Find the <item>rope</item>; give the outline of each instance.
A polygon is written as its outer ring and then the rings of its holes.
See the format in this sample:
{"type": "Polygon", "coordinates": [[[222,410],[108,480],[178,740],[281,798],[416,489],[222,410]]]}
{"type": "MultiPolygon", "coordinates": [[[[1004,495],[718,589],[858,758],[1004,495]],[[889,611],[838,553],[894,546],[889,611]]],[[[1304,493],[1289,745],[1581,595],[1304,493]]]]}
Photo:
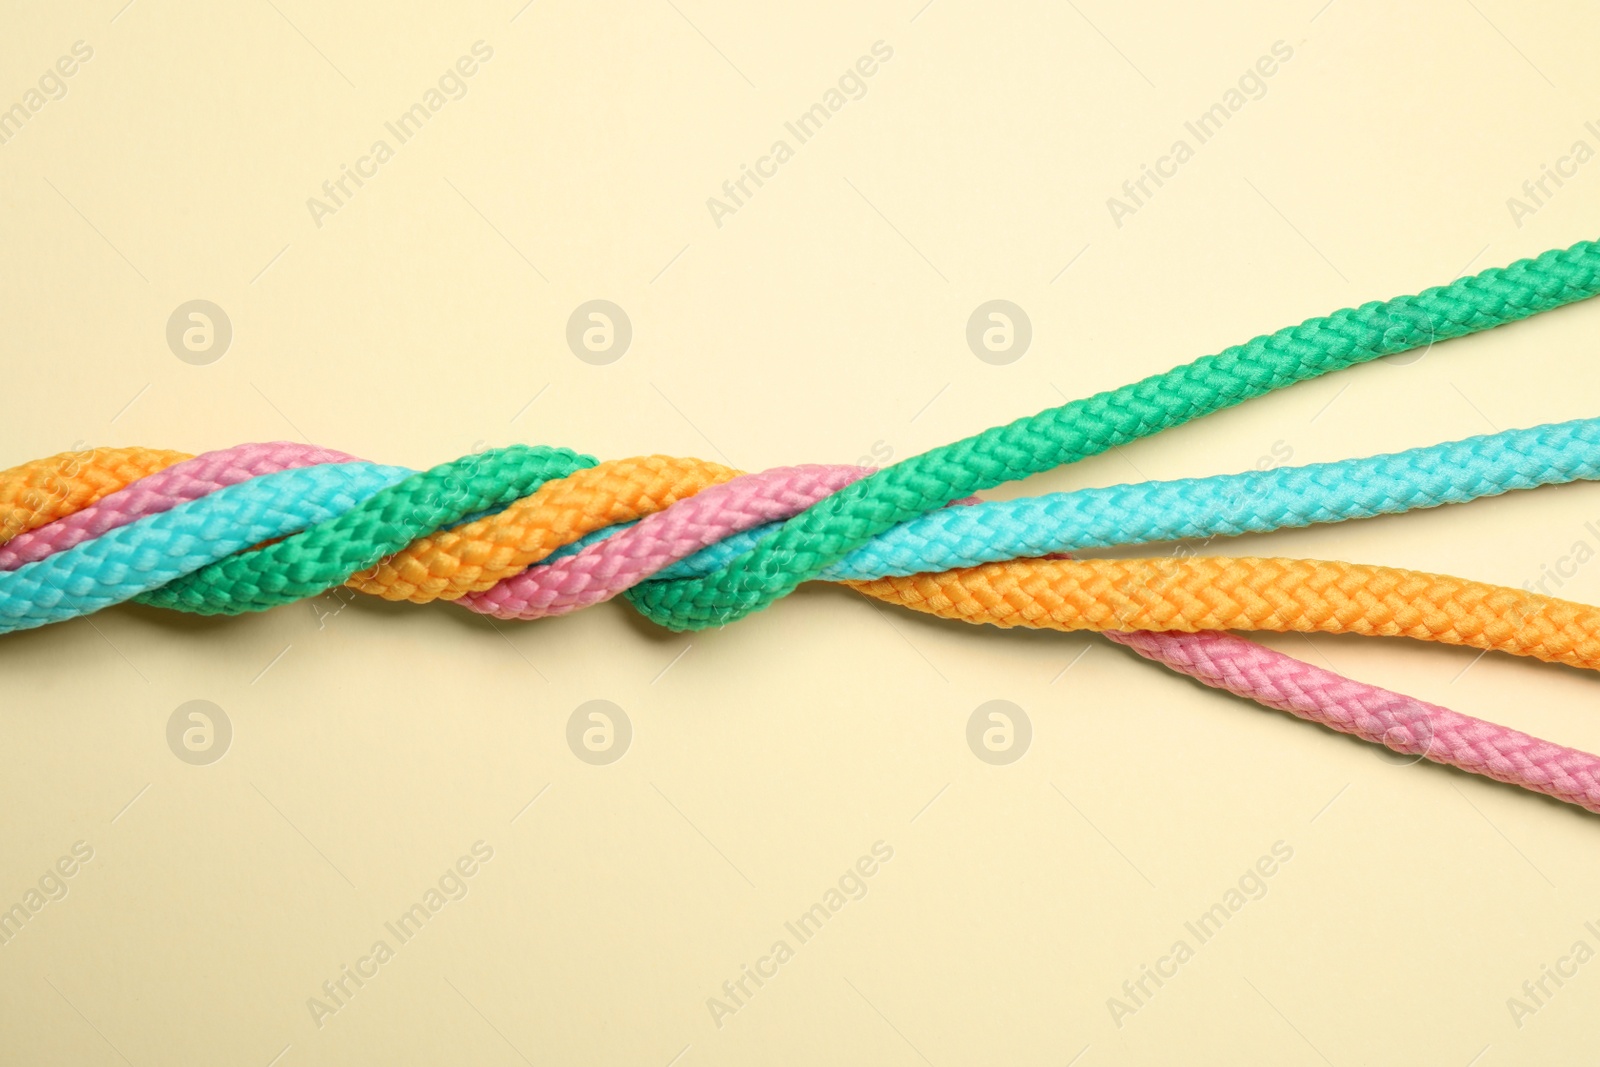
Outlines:
{"type": "Polygon", "coordinates": [[[315,523],[334,523],[378,492],[412,476],[408,469],[361,463],[289,469],[216,490],[201,501],[180,504],[0,575],[0,633],[30,628],[91,613],[132,598],[232,554],[315,523]]]}
{"type": "Polygon", "coordinates": [[[1209,685],[1400,752],[1535,791],[1600,814],[1600,757],[1535,738],[1527,734],[1381,688],[1349,679],[1225,633],[1125,633],[1108,630],[1104,636],[1128,646],[1140,655],[1209,685]]]}
{"type": "MultiPolygon", "coordinates": [[[[687,629],[728,622],[772,601],[892,526],[981,489],[1081,458],[1328,370],[1508,322],[1600,292],[1600,245],[1584,242],[1409,296],[1348,309],[1249,342],[1142,382],[1043,412],[895,465],[825,497],[713,573],[653,581],[628,592],[637,609],[664,626],[687,629]]],[[[309,595],[376,565],[375,574],[355,579],[358,587],[398,598],[456,597],[483,589],[559,546],[516,543],[523,515],[478,520],[489,525],[407,550],[409,543],[469,516],[432,498],[474,478],[480,457],[432,470],[414,485],[393,487],[332,530],[311,529],[260,553],[220,561],[143,596],[146,603],[210,613],[262,609],[309,595]]],[[[141,455],[129,450],[103,450],[82,474],[74,457],[71,484],[60,458],[17,469],[0,498],[2,531],[20,532],[93,502],[107,491],[102,466],[141,461],[148,467],[176,462],[182,454],[141,455]],[[38,480],[57,489],[45,502],[19,503],[38,480]]],[[[473,511],[505,506],[513,499],[490,494],[473,511]]],[[[545,479],[528,482],[529,493],[545,479]]]]}
{"type": "MultiPolygon", "coordinates": [[[[368,510],[386,506],[354,496],[355,514],[338,528],[313,531],[295,542],[301,559],[316,552],[340,564],[324,577],[388,599],[461,598],[464,606],[503,618],[529,619],[570,611],[612,597],[667,569],[669,573],[723,562],[745,542],[869,473],[863,468],[806,466],[735,478],[729,469],[702,461],[649,457],[606,463],[545,484],[502,511],[423,536],[385,556],[386,544],[333,542],[368,510]],[[351,554],[379,560],[368,571],[344,574],[351,554]],[[584,547],[556,559],[559,549],[584,547]]],[[[944,509],[893,528],[829,568],[826,577],[857,581],[972,566],[986,561],[1063,553],[1083,548],[1232,535],[1430,507],[1546,484],[1600,476],[1600,420],[1579,420],[1356,460],[1201,479],[1136,484],[944,509]]],[[[308,528],[326,518],[324,498],[310,497],[298,518],[273,479],[222,494],[223,484],[289,464],[329,463],[329,477],[357,478],[346,489],[367,485],[373,466],[310,447],[279,444],[228,450],[180,463],[0,548],[0,569],[12,569],[144,516],[178,507],[184,529],[217,532],[183,553],[150,552],[173,526],[163,523],[88,551],[70,552],[26,582],[0,575],[0,612],[24,624],[39,583],[88,588],[102,567],[141,568],[137,581],[121,579],[82,601],[83,610],[179,583],[145,601],[159,603],[185,589],[184,607],[210,612],[258,610],[294,600],[294,589],[270,589],[274,553],[254,553],[219,567],[235,550],[222,548],[244,508],[263,508],[275,514],[274,537],[308,528]]],[[[389,485],[411,472],[387,467],[389,485]]]]}
{"type": "MultiPolygon", "coordinates": [[[[89,491],[101,490],[94,503],[9,539],[0,536],[0,570],[10,570],[73,546],[141,517],[163,511],[188,500],[197,500],[221,488],[281,470],[330,463],[352,462],[354,457],[324,449],[283,442],[239,446],[185,459],[183,453],[140,449],[117,450],[135,459],[97,477],[89,491]],[[115,484],[115,492],[102,492],[115,484]]],[[[25,466],[0,475],[0,500],[14,475],[19,483],[26,480],[25,466]]],[[[77,454],[69,453],[41,462],[52,463],[77,454]]]]}
{"type": "Polygon", "coordinates": [[[185,453],[138,448],[100,448],[77,452],[66,452],[11,468],[0,481],[0,545],[21,534],[78,511],[132,482],[189,457],[185,453]]]}
{"type": "MultiPolygon", "coordinates": [[[[378,564],[371,573],[358,575],[348,583],[355,589],[391,599],[424,603],[436,598],[454,599],[468,592],[487,589],[504,578],[514,576],[558,547],[588,533],[662,510],[706,488],[734,477],[739,472],[706,461],[654,455],[606,462],[550,482],[498,512],[456,528],[423,537],[378,564]]],[[[272,606],[282,599],[258,591],[263,572],[237,576],[241,590],[218,580],[206,592],[232,600],[245,599],[254,607],[272,606]]],[[[199,574],[194,579],[197,590],[206,584],[199,574]]]]}
{"type": "Polygon", "coordinates": [[[248,554],[227,556],[138,597],[141,603],[204,615],[258,610],[315,596],[334,585],[367,573],[414,544],[488,510],[508,507],[548,482],[596,465],[594,459],[562,449],[513,445],[440,465],[380,491],[335,518],[248,554]]]}
{"type": "Polygon", "coordinates": [[[503,618],[530,619],[569,612],[610,598],[656,574],[669,565],[751,527],[787,519],[870,472],[858,467],[813,465],[777,469],[733,479],[704,489],[690,498],[624,528],[596,530],[594,539],[580,538],[569,546],[582,549],[556,558],[554,553],[542,563],[510,576],[486,590],[467,594],[458,602],[470,609],[503,618]]]}
{"type": "Polygon", "coordinates": [[[1101,631],[1180,672],[1333,727],[1594,808],[1595,758],[1311,668],[1213,629],[1266,629],[1404,635],[1600,669],[1600,609],[1455,578],[1341,562],[1218,558],[1091,560],[1009,558],[1082,548],[1223,535],[1430,507],[1552,482],[1596,477],[1599,442],[1593,419],[1346,463],[1090,491],[994,505],[971,501],[970,493],[1083,458],[1327,371],[1514,321],[1600,292],[1600,246],[1586,242],[1411,296],[1333,313],[1124,387],[1022,419],[876,472],[840,467],[788,468],[751,476],[699,460],[654,456],[602,463],[563,449],[512,445],[417,473],[297,445],[246,446],[200,457],[146,449],[99,449],[51,457],[0,474],[0,630],[43,625],[127,599],[203,614],[261,610],[345,584],[390,599],[459,599],[474,610],[527,617],[572,610],[623,591],[647,617],[680,630],[722,624],[764,606],[812,576],[827,575],[884,601],[964,621],[1101,631]]]}
{"type": "MultiPolygon", "coordinates": [[[[1368,458],[1200,478],[1131,484],[932,511],[891,528],[817,573],[823,581],[859,580],[970,566],[1012,558],[1183,540],[1201,540],[1372,517],[1463,502],[1539,486],[1600,478],[1600,419],[1585,419],[1477,437],[1368,458]]],[[[656,574],[660,578],[701,576],[723,568],[777,530],[770,523],[724,538],[656,574]]]]}
{"type": "Polygon", "coordinates": [[[1348,309],[1270,334],[1131,385],[1059,406],[895,464],[820,502],[720,571],[702,577],[650,583],[628,594],[635,607],[657,624],[682,631],[726,624],[773,602],[888,527],[978,491],[1086,458],[1285,386],[1372,359],[1494,327],[1600,293],[1600,245],[1587,241],[1408,296],[1348,309]]]}
{"type": "Polygon", "coordinates": [[[868,596],[940,617],[1007,627],[1022,625],[1060,630],[1261,630],[1399,636],[1510,653],[1590,669],[1600,669],[1600,608],[1506,587],[1404,569],[1325,561],[1263,558],[1197,557],[1184,559],[1018,560],[950,571],[845,583],[868,596]]]}
{"type": "MultiPolygon", "coordinates": [[[[1592,810],[1600,810],[1599,758],[1333,674],[1223,633],[1126,633],[1110,630],[1107,636],[1170,668],[1261,703],[1404,752],[1551,795],[1592,810]]],[[[170,559],[181,544],[191,555],[175,566],[188,567],[343,509],[345,514],[412,472],[352,461],[258,476],[244,483],[217,489],[203,499],[161,507],[142,482],[123,500],[108,498],[102,514],[144,512],[147,517],[120,526],[94,540],[52,554],[48,561],[69,584],[92,577],[81,560],[94,560],[99,580],[71,591],[45,582],[59,597],[36,596],[35,610],[43,620],[99,606],[134,587],[131,575],[160,547],[170,559]],[[222,541],[195,529],[212,523],[233,537],[222,541]]],[[[674,545],[670,530],[694,531],[673,549],[680,555],[690,552],[719,513],[728,526],[777,517],[861,476],[855,468],[808,467],[775,471],[719,483],[584,550],[601,558],[614,548],[621,562],[589,573],[617,574],[642,565],[636,545],[674,545]]],[[[295,446],[248,446],[202,457],[164,480],[175,493],[190,482],[183,476],[204,465],[225,470],[273,454],[294,463],[312,454],[295,446]]],[[[1152,564],[1171,587],[1184,585],[1170,561],[1127,561],[1152,564]]],[[[29,566],[25,576],[39,583],[43,567],[29,566]]],[[[601,467],[581,472],[592,484],[601,467]]],[[[1315,582],[1288,586],[1303,592],[1315,582]]],[[[1590,611],[1553,601],[1548,605],[1590,611]]],[[[154,580],[146,566],[144,586],[154,580]]],[[[549,569],[539,566],[518,577],[549,569]]]]}

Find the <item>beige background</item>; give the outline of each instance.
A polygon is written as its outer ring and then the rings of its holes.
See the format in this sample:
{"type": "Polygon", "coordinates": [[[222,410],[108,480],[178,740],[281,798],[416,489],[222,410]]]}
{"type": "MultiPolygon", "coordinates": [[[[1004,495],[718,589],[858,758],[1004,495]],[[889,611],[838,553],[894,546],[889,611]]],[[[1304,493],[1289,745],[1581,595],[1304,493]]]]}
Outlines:
{"type": "MultiPolygon", "coordinates": [[[[80,840],[94,856],[0,953],[0,1061],[19,1064],[1068,1063],[1570,1063],[1591,1049],[1600,964],[1589,965],[1518,1028],[1506,1001],[1600,923],[1599,822],[1578,810],[1433,766],[1405,767],[1369,746],[1205,690],[1089,637],[979,630],[874,608],[845,591],[814,588],[720,633],[661,634],[616,603],[564,619],[495,628],[453,607],[359,603],[320,623],[310,606],[204,622],[131,607],[2,640],[0,903],[10,906],[80,840]],[[1115,1025],[1107,1004],[1279,840],[1294,859],[1139,1012],[1115,1025]],[[853,901],[719,1028],[706,1005],[879,840],[894,851],[853,901]],[[306,1005],[480,839],[494,858],[320,1028],[306,1005]],[[980,763],[964,740],[972,709],[993,698],[1017,702],[1033,721],[1032,749],[1010,767],[980,763]],[[633,746],[610,767],[580,763],[564,738],[574,708],[599,697],[627,710],[633,746]],[[167,748],[168,716],[193,698],[222,706],[235,733],[221,761],[192,767],[167,748]]],[[[895,3],[754,6],[703,0],[322,5],[296,0],[100,0],[88,5],[8,5],[0,41],[0,105],[10,106],[81,39],[94,54],[0,151],[5,465],[87,444],[137,443],[200,451],[243,441],[301,439],[416,468],[513,441],[564,444],[608,458],[660,451],[761,466],[914,453],[1016,416],[1144,376],[1279,326],[1592,236],[1600,222],[1600,162],[1587,165],[1520,227],[1505,203],[1599,121],[1592,5],[1471,0],[1202,5],[895,3]],[[1281,39],[1294,57],[1145,207],[1115,227],[1105,203],[1281,39]],[[866,87],[719,229],[705,204],[879,40],[894,50],[866,87]],[[306,205],[480,39],[494,58],[320,227],[306,205]],[[1035,339],[1017,363],[985,365],[965,345],[966,317],[996,296],[1027,309],[1035,339]],[[565,346],[567,316],[592,297],[625,307],[635,338],[620,362],[592,367],[565,346]],[[211,366],[177,360],[163,334],[174,307],[200,297],[226,309],[235,340],[211,366]]],[[[1003,493],[1034,492],[1333,459],[1598,413],[1594,306],[1313,382],[1003,493]]],[[[1578,484],[1443,511],[1223,543],[1216,550],[1342,558],[1439,570],[1517,586],[1595,536],[1600,487],[1578,484]]],[[[1597,751],[1596,679],[1569,669],[1399,641],[1294,637],[1271,644],[1366,679],[1597,751]]],[[[1574,599],[1600,598],[1600,566],[1560,587],[1574,599]]]]}

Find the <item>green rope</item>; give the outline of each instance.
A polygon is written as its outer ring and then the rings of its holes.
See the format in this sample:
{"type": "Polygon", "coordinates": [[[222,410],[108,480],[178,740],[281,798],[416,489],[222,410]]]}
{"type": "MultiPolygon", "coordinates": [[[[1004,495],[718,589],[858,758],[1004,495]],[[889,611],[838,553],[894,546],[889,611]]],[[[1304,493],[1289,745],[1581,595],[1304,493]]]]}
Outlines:
{"type": "Polygon", "coordinates": [[[1600,294],[1600,245],[1587,241],[1408,296],[1339,311],[1256,339],[1133,384],[1050,409],[893,465],[828,497],[790,521],[724,569],[703,577],[646,582],[627,594],[637,609],[652,621],[678,631],[720,626],[769,605],[887,528],[975,492],[1081,460],[1285,386],[1349,366],[1498,326],[1600,294]]]}

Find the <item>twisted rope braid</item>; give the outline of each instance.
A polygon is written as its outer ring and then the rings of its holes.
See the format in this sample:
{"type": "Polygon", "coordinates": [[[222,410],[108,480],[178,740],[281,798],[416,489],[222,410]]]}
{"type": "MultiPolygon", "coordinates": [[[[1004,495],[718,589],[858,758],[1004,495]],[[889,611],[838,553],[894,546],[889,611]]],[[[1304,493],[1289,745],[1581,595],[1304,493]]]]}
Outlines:
{"type": "MultiPolygon", "coordinates": [[[[281,470],[322,464],[353,462],[354,457],[329,450],[283,442],[242,445],[185,459],[183,453],[140,449],[117,450],[135,459],[97,476],[95,488],[118,487],[87,506],[8,540],[0,538],[0,570],[10,570],[69,548],[143,516],[164,511],[180,503],[201,498],[221,488],[281,470]]],[[[0,486],[7,486],[18,468],[0,475],[0,486]]]]}
{"type": "Polygon", "coordinates": [[[77,452],[66,452],[11,468],[0,482],[0,545],[18,536],[82,509],[132,482],[190,457],[185,453],[135,447],[131,448],[100,448],[77,452]]]}
{"type": "Polygon", "coordinates": [[[410,470],[366,464],[305,467],[264,475],[241,485],[220,488],[205,498],[207,521],[201,521],[195,503],[181,504],[0,575],[0,632],[29,628],[88,614],[160,586],[176,574],[185,574],[257,544],[303,528],[309,523],[333,523],[379,491],[411,476],[410,470]]]}
{"type": "MultiPolygon", "coordinates": [[[[498,512],[420,537],[373,565],[369,573],[341,574],[351,553],[367,560],[385,545],[335,543],[344,527],[311,531],[297,541],[300,557],[328,557],[322,576],[389,599],[460,599],[464,606],[504,618],[530,619],[577,609],[620,593],[655,575],[714,566],[745,542],[869,473],[865,468],[812,465],[735,478],[730,469],[699,460],[646,457],[605,463],[550,482],[498,512]]],[[[1235,534],[1431,507],[1543,484],[1600,476],[1600,420],[1579,420],[1364,459],[1170,482],[1155,482],[943,509],[890,529],[823,572],[829,580],[865,580],[956,568],[1021,556],[1044,556],[1085,548],[1235,534]]],[[[322,497],[307,498],[307,511],[297,517],[273,480],[191,500],[196,494],[281,465],[324,462],[354,490],[368,484],[378,469],[338,453],[281,444],[240,447],[180,463],[0,548],[0,569],[17,569],[19,558],[64,552],[48,569],[17,579],[0,574],[0,612],[26,625],[35,588],[44,580],[72,590],[107,568],[138,569],[138,578],[122,573],[80,606],[86,610],[185,579],[199,590],[185,606],[212,613],[257,610],[293,600],[295,589],[265,591],[274,554],[251,554],[206,571],[234,553],[221,547],[251,508],[273,513],[278,534],[309,528],[326,516],[322,497]],[[178,507],[184,529],[220,531],[179,553],[159,550],[173,524],[163,522],[95,549],[64,550],[87,535],[178,507]]],[[[384,486],[412,472],[383,467],[384,486]]]]}
{"type": "Polygon", "coordinates": [[[530,619],[569,612],[611,598],[699,550],[755,525],[786,519],[871,472],[861,467],[811,465],[771,470],[722,482],[622,529],[608,528],[594,532],[604,536],[570,542],[575,551],[557,558],[553,552],[544,563],[508,577],[485,590],[467,594],[458,602],[473,610],[503,618],[530,619]]]}
{"type": "MultiPolygon", "coordinates": [[[[1348,309],[1249,342],[1142,382],[1025,418],[880,471],[819,501],[715,573],[650,582],[628,592],[636,608],[665,626],[690,628],[727,622],[782,595],[887,528],[975,491],[1088,455],[1328,370],[1519,319],[1600,292],[1600,249],[1591,241],[1408,296],[1348,309]]],[[[149,603],[212,613],[261,609],[318,591],[350,576],[346,561],[366,560],[352,570],[366,570],[406,547],[392,543],[408,528],[415,539],[431,532],[422,522],[396,523],[395,507],[408,493],[433,491],[420,484],[372,504],[382,512],[367,543],[326,544],[326,531],[310,530],[295,537],[286,549],[219,562],[142,597],[149,603]],[[295,567],[304,578],[286,582],[280,568],[295,567]]],[[[355,581],[376,591],[403,597],[458,596],[493,585],[488,579],[539,559],[551,548],[512,542],[517,520],[490,520],[491,527],[460,536],[485,558],[452,562],[441,544],[418,545],[412,555],[355,581]]],[[[13,504],[7,518],[16,528],[71,512],[72,507],[36,508],[27,515],[13,504]]],[[[61,495],[82,507],[105,493],[91,484],[61,495]]],[[[446,465],[431,476],[470,477],[470,468],[446,465]]],[[[355,532],[368,522],[364,512],[333,533],[355,532]]],[[[24,484],[39,472],[18,468],[24,484]]],[[[445,510],[440,517],[451,522],[465,517],[445,510]]]]}
{"type": "MultiPolygon", "coordinates": [[[[370,574],[357,575],[348,583],[355,589],[391,599],[423,603],[436,598],[454,599],[466,593],[488,589],[500,580],[515,575],[560,546],[593,531],[659,511],[702,490],[735,477],[740,472],[701,460],[654,455],[602,463],[548,483],[498,512],[456,528],[424,536],[378,564],[370,574]]],[[[233,590],[219,584],[214,591],[233,599],[233,590]]],[[[253,603],[263,602],[258,593],[253,603]]]]}
{"type": "MultiPolygon", "coordinates": [[[[1211,477],[1139,483],[933,511],[890,528],[818,573],[823,581],[857,580],[965,567],[1012,558],[1180,540],[1199,540],[1365,518],[1457,503],[1545,485],[1600,478],[1600,419],[1585,419],[1477,437],[1368,458],[1211,477]]],[[[724,567],[777,529],[769,523],[722,539],[656,574],[664,579],[705,575],[724,567]]]]}
{"type": "MultiPolygon", "coordinates": [[[[1600,419],[1583,419],[1366,458],[1213,477],[1133,484],[937,510],[891,528],[819,573],[823,581],[857,580],[967,567],[1004,559],[1163,541],[1213,538],[1428,508],[1543,485],[1600,477],[1600,419]]],[[[527,619],[562,613],[610,598],[652,577],[667,579],[711,573],[777,530],[776,523],[870,473],[868,468],[811,465],[729,480],[733,472],[714,463],[658,457],[596,467],[584,483],[553,482],[500,516],[414,542],[380,565],[374,576],[345,577],[348,585],[377,595],[416,600],[461,597],[464,605],[502,617],[527,619]],[[629,530],[614,519],[653,512],[662,516],[629,530]],[[692,506],[668,507],[699,486],[727,486],[694,495],[692,506]]],[[[307,465],[359,462],[344,453],[280,442],[210,452],[141,478],[81,510],[0,545],[0,571],[14,570],[126,524],[263,474],[307,465]]],[[[192,520],[204,528],[229,526],[234,497],[225,504],[199,506],[192,520]]],[[[152,589],[185,575],[176,558],[150,557],[152,589]]],[[[230,611],[227,576],[205,588],[214,611],[230,611]]],[[[245,602],[256,609],[289,600],[252,592],[245,602]]],[[[182,454],[147,452],[135,470],[182,454]]],[[[97,567],[90,556],[79,555],[74,566],[97,567]]],[[[315,524],[309,514],[294,530],[315,524]]]]}
{"type": "Polygon", "coordinates": [[[1348,309],[1271,334],[1130,385],[1029,416],[891,466],[825,499],[720,571],[701,577],[651,583],[628,593],[636,608],[657,624],[677,631],[727,624],[782,597],[851,550],[895,524],[981,490],[1086,458],[1285,386],[1344,367],[1497,326],[1600,293],[1600,245],[1587,241],[1408,296],[1348,309]]]}
{"type": "Polygon", "coordinates": [[[381,490],[340,515],[257,551],[225,557],[137,597],[141,603],[202,614],[236,613],[267,608],[317,595],[344,580],[364,577],[387,557],[396,556],[409,546],[487,510],[505,508],[552,480],[595,466],[595,459],[564,449],[514,445],[446,463],[381,490]]]}
{"type": "Polygon", "coordinates": [[[496,453],[435,469],[429,486],[417,486],[427,475],[359,504],[335,523],[314,527],[262,552],[219,559],[138,598],[145,603],[208,614],[263,610],[314,595],[341,581],[362,592],[420,603],[486,589],[582,534],[662,509],[704,487],[733,477],[737,472],[700,460],[655,456],[601,463],[561,450],[544,450],[552,454],[538,476],[520,482],[495,473],[504,458],[496,453]],[[445,491],[433,482],[470,491],[469,504],[445,504],[446,526],[488,506],[502,509],[452,529],[438,529],[439,512],[432,510],[445,491]],[[520,483],[527,496],[505,500],[520,483]],[[281,572],[286,565],[294,570],[292,581],[281,572]]]}
{"type": "Polygon", "coordinates": [[[1502,324],[1600,292],[1600,248],[1587,242],[1418,294],[1317,318],[1135,384],[1025,418],[883,470],[812,466],[747,475],[701,460],[654,456],[603,463],[564,449],[512,445],[418,473],[309,447],[263,444],[201,455],[130,448],[65,454],[0,473],[0,630],[42,625],[127,599],[206,614],[262,610],[344,584],[389,599],[457,599],[472,610],[521,619],[561,613],[625,592],[645,615],[676,629],[730,622],[821,574],[888,602],[968,622],[1100,630],[1177,671],[1347,732],[1594,808],[1597,759],[1318,670],[1213,629],[1266,629],[1406,635],[1600,669],[1600,609],[1449,577],[1347,563],[1276,559],[1078,560],[1011,557],[1274,529],[1435,506],[1600,473],[1600,420],[1583,420],[1345,463],[1087,491],[1005,503],[975,502],[971,492],[1058,466],[1330,370],[1502,324]]]}
{"type": "MultiPolygon", "coordinates": [[[[1211,685],[1389,747],[1540,792],[1599,811],[1598,758],[1327,672],[1229,635],[1210,633],[1108,633],[1108,637],[1133,646],[1140,654],[1211,685]]],[[[336,494],[357,486],[357,496],[411,475],[402,469],[352,462],[343,468],[323,467],[262,476],[247,484],[217,489],[207,501],[150,509],[153,519],[120,527],[116,534],[59,553],[54,561],[95,550],[102,561],[178,542],[163,529],[164,525],[191,526],[201,504],[211,509],[226,506],[239,531],[232,541],[215,545],[203,537],[193,548],[203,553],[223,552],[314,518],[325,497],[332,508],[358,506],[336,494]]],[[[688,515],[695,506],[713,513],[723,510],[719,498],[743,500],[746,509],[728,508],[723,515],[727,525],[747,524],[804,506],[812,497],[861,476],[858,469],[816,467],[776,471],[720,483],[621,531],[584,550],[602,557],[607,547],[616,547],[624,561],[600,570],[603,574],[620,573],[639,559],[628,543],[674,545],[671,529],[697,530],[690,539],[704,539],[705,517],[672,526],[673,511],[688,515]],[[762,482],[783,485],[792,495],[780,502],[780,493],[760,490],[762,482]],[[668,532],[650,534],[651,526],[665,526],[668,532]]],[[[76,592],[83,596],[106,596],[108,584],[76,592]]],[[[693,549],[681,543],[674,548],[682,556],[693,549]]]]}

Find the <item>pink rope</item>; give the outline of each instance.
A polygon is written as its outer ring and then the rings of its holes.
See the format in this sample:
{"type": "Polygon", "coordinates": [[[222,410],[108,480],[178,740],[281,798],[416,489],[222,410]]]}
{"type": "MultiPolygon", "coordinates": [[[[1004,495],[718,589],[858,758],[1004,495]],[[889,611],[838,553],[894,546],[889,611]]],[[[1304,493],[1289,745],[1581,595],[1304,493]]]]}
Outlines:
{"type": "Polygon", "coordinates": [[[1355,681],[1224,632],[1107,632],[1105,636],[1129,647],[1142,656],[1212,686],[1386,747],[1534,791],[1600,813],[1600,757],[1365,683],[1355,681]]]}
{"type": "Polygon", "coordinates": [[[11,571],[147,515],[167,511],[176,505],[199,498],[222,487],[236,484],[258,475],[319,464],[352,462],[356,458],[340,452],[287,442],[269,442],[243,445],[205,453],[137,480],[84,509],[16,537],[0,547],[0,571],[11,571]]]}

